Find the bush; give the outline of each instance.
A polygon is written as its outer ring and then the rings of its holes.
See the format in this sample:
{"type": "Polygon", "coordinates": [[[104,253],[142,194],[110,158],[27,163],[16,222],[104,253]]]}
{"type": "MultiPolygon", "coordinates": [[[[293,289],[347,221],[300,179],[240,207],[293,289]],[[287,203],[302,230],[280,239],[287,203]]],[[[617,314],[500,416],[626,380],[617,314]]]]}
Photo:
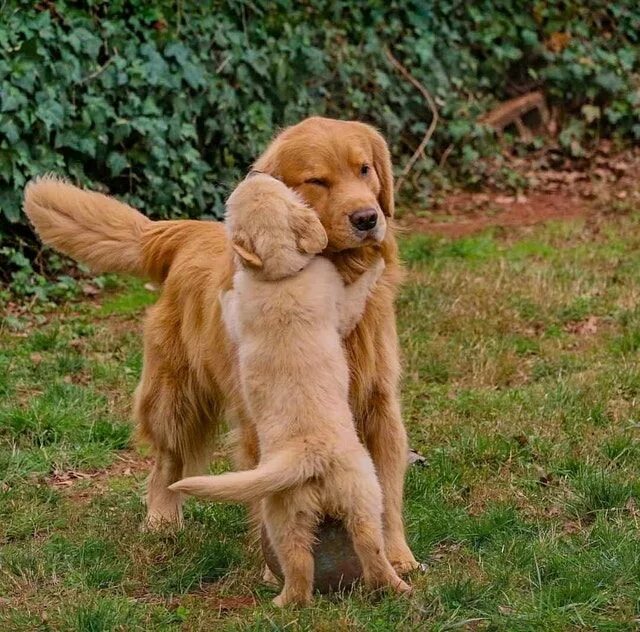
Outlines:
{"type": "Polygon", "coordinates": [[[640,6],[635,0],[532,2],[522,0],[438,1],[373,0],[367,3],[278,0],[181,2],[134,0],[41,1],[9,0],[3,4],[0,35],[0,236],[5,270],[15,270],[6,253],[22,247],[28,259],[34,258],[33,241],[20,210],[21,191],[29,177],[51,171],[122,197],[151,216],[219,216],[225,195],[279,127],[295,122],[312,113],[365,120],[379,127],[389,140],[398,165],[414,151],[430,123],[430,113],[420,94],[393,69],[384,53],[386,45],[434,95],[442,118],[426,154],[414,168],[408,191],[424,192],[438,173],[438,162],[447,151],[447,168],[473,182],[483,177],[480,156],[492,150],[491,138],[475,120],[495,102],[541,85],[554,101],[566,107],[568,118],[560,140],[576,152],[591,135],[610,134],[629,139],[640,138],[639,73],[640,6]]]}

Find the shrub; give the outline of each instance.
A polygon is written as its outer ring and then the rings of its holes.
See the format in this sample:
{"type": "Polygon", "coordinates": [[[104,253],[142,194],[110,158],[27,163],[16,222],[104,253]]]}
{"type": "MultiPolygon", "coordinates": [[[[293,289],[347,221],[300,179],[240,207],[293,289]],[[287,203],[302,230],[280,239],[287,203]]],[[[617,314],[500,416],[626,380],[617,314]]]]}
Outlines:
{"type": "Polygon", "coordinates": [[[226,194],[277,129],[313,113],[364,120],[377,125],[389,140],[398,165],[414,151],[430,123],[430,113],[418,91],[392,68],[384,52],[387,46],[431,92],[439,108],[440,122],[426,154],[415,166],[406,192],[427,191],[446,151],[448,169],[472,182],[483,178],[481,156],[492,150],[491,138],[475,120],[495,102],[541,85],[553,100],[566,106],[568,117],[560,139],[571,151],[579,152],[590,134],[611,134],[630,139],[640,137],[638,60],[640,29],[640,6],[635,0],[532,2],[517,0],[419,2],[415,0],[373,0],[367,3],[278,0],[211,0],[200,2],[125,0],[41,1],[9,0],[3,4],[0,26],[0,241],[5,271],[20,268],[12,254],[19,247],[29,259],[34,259],[33,241],[20,210],[21,191],[28,178],[50,170],[125,198],[151,216],[219,216],[226,194]]]}

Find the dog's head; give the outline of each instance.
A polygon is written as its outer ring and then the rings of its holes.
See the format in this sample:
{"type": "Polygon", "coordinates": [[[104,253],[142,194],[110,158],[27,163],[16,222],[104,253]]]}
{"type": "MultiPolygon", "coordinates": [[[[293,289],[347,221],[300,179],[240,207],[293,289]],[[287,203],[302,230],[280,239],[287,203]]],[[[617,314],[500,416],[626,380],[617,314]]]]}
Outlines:
{"type": "Polygon", "coordinates": [[[291,189],[282,182],[266,174],[259,173],[250,176],[240,183],[228,199],[225,222],[232,246],[243,265],[265,279],[276,280],[292,275],[304,268],[313,256],[323,251],[327,245],[327,235],[316,213],[291,189]]]}
{"type": "Polygon", "coordinates": [[[385,140],[374,128],[362,123],[312,117],[281,132],[255,164],[255,168],[277,177],[300,194],[305,201],[315,209],[327,233],[329,250],[337,252],[383,242],[387,228],[387,219],[394,214],[393,178],[389,151],[385,140]]]}

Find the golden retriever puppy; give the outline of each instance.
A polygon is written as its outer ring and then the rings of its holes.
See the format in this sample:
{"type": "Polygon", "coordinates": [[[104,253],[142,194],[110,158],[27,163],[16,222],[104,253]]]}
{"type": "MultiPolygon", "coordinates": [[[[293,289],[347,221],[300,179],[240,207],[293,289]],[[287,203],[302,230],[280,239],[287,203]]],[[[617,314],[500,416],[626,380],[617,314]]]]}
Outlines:
{"type": "Polygon", "coordinates": [[[240,383],[250,416],[254,420],[262,457],[256,469],[219,475],[187,478],[171,485],[169,489],[215,500],[255,501],[263,498],[263,520],[284,574],[284,587],[274,604],[309,603],[312,595],[314,570],[313,549],[315,527],[327,513],[344,521],[362,565],[364,580],[371,587],[389,586],[398,591],[409,591],[385,556],[382,528],[382,494],[370,455],[359,441],[349,407],[349,372],[341,338],[353,329],[362,316],[369,293],[385,267],[382,258],[347,287],[332,262],[316,255],[325,249],[328,238],[315,212],[294,192],[269,175],[258,174],[242,182],[228,200],[227,225],[231,242],[240,262],[231,290],[221,296],[223,322],[238,347],[240,383]]]}
{"type": "MultiPolygon", "coordinates": [[[[25,191],[24,208],[41,240],[98,271],[117,271],[144,276],[162,284],[161,296],[146,316],[144,330],[144,366],[134,405],[140,436],[152,445],[156,459],[147,488],[147,525],[182,522],[182,495],[167,488],[185,476],[205,471],[213,442],[225,417],[231,422],[236,434],[235,464],[243,469],[255,467],[261,454],[252,418],[246,412],[238,384],[237,359],[220,319],[219,290],[231,288],[234,270],[232,249],[222,223],[186,220],[152,221],[131,207],[105,195],[82,190],[61,181],[46,178],[30,182],[25,191]]],[[[407,457],[406,435],[401,419],[398,390],[400,368],[393,301],[402,276],[391,219],[394,213],[393,178],[388,148],[380,133],[363,123],[312,117],[281,132],[256,162],[255,169],[279,177],[314,209],[329,239],[323,255],[333,262],[346,282],[352,282],[382,256],[387,267],[368,300],[363,317],[345,342],[350,372],[350,400],[356,426],[374,462],[383,494],[383,521],[386,556],[401,572],[417,566],[406,541],[402,521],[402,496],[407,457]]]]}

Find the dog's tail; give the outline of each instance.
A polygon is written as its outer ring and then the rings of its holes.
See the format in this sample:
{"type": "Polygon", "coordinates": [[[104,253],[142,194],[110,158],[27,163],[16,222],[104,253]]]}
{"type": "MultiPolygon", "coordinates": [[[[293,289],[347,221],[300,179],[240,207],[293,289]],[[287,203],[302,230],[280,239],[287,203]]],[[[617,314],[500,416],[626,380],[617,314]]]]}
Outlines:
{"type": "Polygon", "coordinates": [[[152,221],[133,208],[111,197],[95,192],[82,190],[64,181],[51,176],[46,176],[31,181],[26,187],[24,197],[24,210],[42,241],[63,253],[90,266],[95,272],[122,272],[150,278],[159,282],[164,280],[180,241],[178,234],[191,229],[193,222],[165,221],[152,221]]]}
{"type": "Polygon", "coordinates": [[[213,476],[196,476],[183,479],[169,486],[170,490],[177,491],[203,498],[221,501],[249,502],[260,499],[270,494],[284,491],[302,483],[316,474],[300,456],[293,451],[283,450],[253,469],[213,476]]]}

